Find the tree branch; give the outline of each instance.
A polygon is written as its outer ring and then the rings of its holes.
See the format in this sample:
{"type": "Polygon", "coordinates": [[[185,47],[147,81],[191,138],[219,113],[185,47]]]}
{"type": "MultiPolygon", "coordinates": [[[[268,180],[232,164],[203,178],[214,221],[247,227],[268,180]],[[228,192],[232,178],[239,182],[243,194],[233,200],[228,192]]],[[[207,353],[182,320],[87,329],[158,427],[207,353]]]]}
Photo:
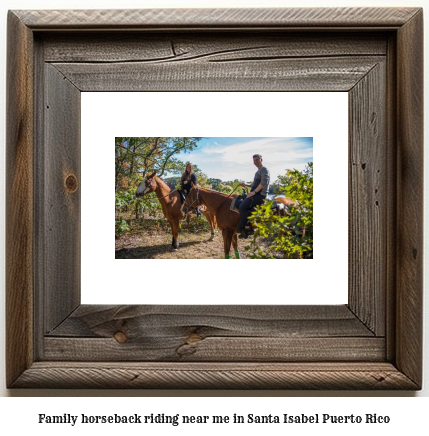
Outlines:
{"type": "Polygon", "coordinates": [[[152,162],[156,163],[157,162],[144,155],[131,150],[120,144],[116,144],[117,147],[120,147],[124,149],[128,152],[143,158],[151,161],[152,162]]]}

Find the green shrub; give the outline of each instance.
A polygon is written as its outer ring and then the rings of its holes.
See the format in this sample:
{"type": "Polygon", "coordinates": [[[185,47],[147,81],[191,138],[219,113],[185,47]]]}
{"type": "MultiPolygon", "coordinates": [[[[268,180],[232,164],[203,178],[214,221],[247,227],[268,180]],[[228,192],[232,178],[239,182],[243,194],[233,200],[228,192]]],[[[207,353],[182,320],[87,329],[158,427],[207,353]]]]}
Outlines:
{"type": "Polygon", "coordinates": [[[256,208],[249,219],[256,227],[254,238],[246,249],[249,258],[312,258],[313,254],[313,164],[311,161],[302,172],[295,170],[288,170],[285,176],[279,177],[281,190],[286,196],[298,202],[297,207],[290,206],[284,217],[274,214],[271,207],[273,201],[268,201],[256,208]],[[258,244],[258,237],[266,238],[269,242],[269,248],[261,248],[258,244]]]}
{"type": "Polygon", "coordinates": [[[135,191],[134,187],[124,191],[115,191],[115,212],[134,212],[137,220],[142,212],[148,211],[150,216],[155,216],[157,210],[161,210],[161,206],[159,202],[156,197],[155,193],[151,193],[143,197],[137,198],[135,195],[135,191]]]}
{"type": "Polygon", "coordinates": [[[128,224],[126,220],[119,220],[115,221],[115,236],[116,238],[120,237],[123,233],[129,231],[130,229],[128,224]]]}

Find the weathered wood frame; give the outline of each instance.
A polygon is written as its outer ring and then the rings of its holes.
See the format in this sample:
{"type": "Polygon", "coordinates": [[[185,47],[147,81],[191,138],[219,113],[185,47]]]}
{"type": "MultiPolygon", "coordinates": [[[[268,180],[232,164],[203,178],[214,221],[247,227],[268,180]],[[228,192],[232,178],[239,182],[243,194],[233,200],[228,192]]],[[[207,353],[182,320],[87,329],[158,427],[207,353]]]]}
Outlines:
{"type": "Polygon", "coordinates": [[[325,8],[315,9],[71,11],[12,11],[8,17],[7,115],[7,387],[71,388],[338,389],[420,389],[422,384],[423,154],[423,12],[416,8],[325,8]],[[80,305],[80,183],[80,92],[87,90],[136,90],[319,91],[349,91],[350,138],[349,151],[349,302],[346,306],[135,306],[113,307],[80,305]],[[299,43],[292,54],[281,39],[286,36],[299,43]],[[126,49],[132,44],[143,58],[130,58],[126,49]],[[264,46],[248,46],[242,41],[263,38],[264,46]],[[244,80],[243,69],[251,73],[251,80],[244,80]],[[144,79],[135,80],[135,67],[144,79]]]}

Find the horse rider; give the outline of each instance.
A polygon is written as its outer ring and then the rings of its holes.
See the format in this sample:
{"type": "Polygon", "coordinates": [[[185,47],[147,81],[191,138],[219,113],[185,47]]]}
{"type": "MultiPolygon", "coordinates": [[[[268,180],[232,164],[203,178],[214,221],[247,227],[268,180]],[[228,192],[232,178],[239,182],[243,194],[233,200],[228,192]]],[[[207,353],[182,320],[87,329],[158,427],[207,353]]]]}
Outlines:
{"type": "MultiPolygon", "coordinates": [[[[192,183],[197,186],[197,179],[196,175],[193,170],[193,165],[190,163],[188,163],[184,172],[181,178],[181,190],[185,197],[186,198],[192,188],[192,183]]],[[[195,210],[197,217],[201,216],[201,212],[198,207],[195,207],[195,210]]]]}
{"type": "Polygon", "coordinates": [[[239,228],[238,230],[240,239],[247,239],[249,235],[253,234],[253,230],[248,221],[248,218],[256,206],[262,204],[268,194],[270,181],[270,172],[263,164],[263,160],[261,154],[256,154],[252,156],[254,164],[258,169],[255,175],[254,180],[252,185],[241,183],[240,186],[250,187],[251,191],[247,195],[245,200],[241,204],[239,208],[240,217],[239,220],[239,228]]]}

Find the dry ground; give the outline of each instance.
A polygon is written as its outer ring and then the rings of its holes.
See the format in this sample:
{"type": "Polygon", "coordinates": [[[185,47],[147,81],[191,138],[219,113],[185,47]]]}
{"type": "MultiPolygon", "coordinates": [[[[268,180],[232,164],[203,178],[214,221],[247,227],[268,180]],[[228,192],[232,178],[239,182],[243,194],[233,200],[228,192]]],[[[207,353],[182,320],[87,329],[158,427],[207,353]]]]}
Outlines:
{"type": "MultiPolygon", "coordinates": [[[[130,226],[130,232],[123,233],[115,242],[115,258],[120,259],[224,259],[223,240],[221,232],[216,232],[214,241],[209,241],[210,235],[210,229],[204,217],[197,219],[191,219],[189,229],[186,221],[182,221],[181,230],[179,234],[179,249],[176,251],[171,248],[172,236],[169,224],[163,216],[151,217],[146,216],[137,220],[125,216],[130,226]]],[[[246,259],[244,246],[248,245],[248,242],[239,240],[239,249],[241,258],[246,259]]],[[[231,257],[234,258],[234,252],[231,248],[231,257]]]]}

